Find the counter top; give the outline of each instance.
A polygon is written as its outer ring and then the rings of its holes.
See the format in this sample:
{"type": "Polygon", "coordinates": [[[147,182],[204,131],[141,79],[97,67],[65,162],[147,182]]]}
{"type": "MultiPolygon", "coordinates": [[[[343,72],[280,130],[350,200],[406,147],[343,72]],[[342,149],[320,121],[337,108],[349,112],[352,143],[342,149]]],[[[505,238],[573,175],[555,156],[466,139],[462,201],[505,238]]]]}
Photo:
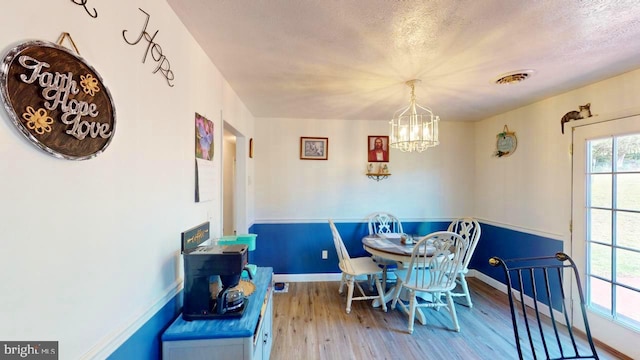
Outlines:
{"type": "Polygon", "coordinates": [[[206,320],[199,320],[187,321],[182,318],[182,314],[172,323],[162,335],[161,340],[168,341],[231,338],[248,337],[253,336],[255,330],[259,319],[262,305],[266,294],[272,283],[273,268],[269,267],[258,267],[256,273],[252,281],[256,287],[255,292],[248,297],[248,304],[242,317],[238,318],[230,318],[206,320]]]}

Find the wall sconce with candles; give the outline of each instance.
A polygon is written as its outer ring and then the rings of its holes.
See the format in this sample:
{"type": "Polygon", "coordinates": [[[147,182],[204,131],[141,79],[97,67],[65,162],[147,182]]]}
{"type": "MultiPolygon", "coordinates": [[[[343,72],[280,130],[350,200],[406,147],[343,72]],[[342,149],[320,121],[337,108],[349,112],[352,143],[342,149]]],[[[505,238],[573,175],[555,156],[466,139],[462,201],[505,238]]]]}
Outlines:
{"type": "Polygon", "coordinates": [[[377,164],[369,163],[367,166],[367,172],[366,174],[368,178],[378,181],[388,178],[391,174],[389,172],[388,163],[381,163],[377,164]]]}

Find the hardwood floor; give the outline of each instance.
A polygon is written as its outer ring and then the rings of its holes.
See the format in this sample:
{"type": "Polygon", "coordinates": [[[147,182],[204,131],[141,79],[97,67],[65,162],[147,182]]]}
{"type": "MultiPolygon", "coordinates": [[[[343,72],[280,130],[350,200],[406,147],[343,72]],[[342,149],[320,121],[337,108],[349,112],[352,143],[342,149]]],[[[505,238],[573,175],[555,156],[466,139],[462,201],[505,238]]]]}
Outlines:
{"type": "MultiPolygon", "coordinates": [[[[387,314],[379,308],[371,308],[371,301],[353,301],[350,315],[345,312],[346,296],[338,294],[339,282],[289,283],[288,293],[274,293],[274,314],[273,329],[274,337],[271,359],[332,359],[459,359],[463,360],[486,359],[498,360],[507,359],[517,359],[517,352],[513,338],[513,330],[506,295],[476,279],[470,277],[469,284],[474,305],[472,309],[458,303],[456,309],[461,328],[459,333],[451,330],[452,325],[447,311],[424,309],[427,317],[426,326],[416,322],[413,335],[407,333],[407,316],[398,310],[388,310],[387,314]]],[[[597,348],[601,359],[625,359],[619,355],[597,348]]],[[[462,298],[457,298],[456,303],[462,302],[462,298]]]]}

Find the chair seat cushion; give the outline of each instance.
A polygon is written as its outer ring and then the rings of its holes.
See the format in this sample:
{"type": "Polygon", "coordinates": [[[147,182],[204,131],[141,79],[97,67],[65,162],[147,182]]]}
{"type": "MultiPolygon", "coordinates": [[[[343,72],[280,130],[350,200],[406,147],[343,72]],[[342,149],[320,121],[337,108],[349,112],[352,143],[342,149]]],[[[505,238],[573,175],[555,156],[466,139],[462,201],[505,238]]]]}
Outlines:
{"type": "Polygon", "coordinates": [[[342,271],[351,275],[362,275],[380,273],[382,270],[378,265],[372,258],[368,257],[360,257],[356,258],[351,258],[350,260],[351,266],[353,271],[346,271],[349,269],[344,269],[341,263],[340,267],[342,271]]]}

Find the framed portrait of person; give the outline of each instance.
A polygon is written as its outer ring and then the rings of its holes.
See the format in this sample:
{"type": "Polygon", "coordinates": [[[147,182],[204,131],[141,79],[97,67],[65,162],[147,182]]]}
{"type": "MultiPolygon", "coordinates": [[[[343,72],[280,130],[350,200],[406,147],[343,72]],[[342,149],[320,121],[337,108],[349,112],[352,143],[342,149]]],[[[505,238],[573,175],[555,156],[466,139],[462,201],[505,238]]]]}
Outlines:
{"type": "Polygon", "coordinates": [[[300,137],[300,159],[307,160],[328,160],[328,138],[324,137],[300,137]]]}
{"type": "Polygon", "coordinates": [[[367,150],[368,158],[368,162],[389,162],[389,136],[374,135],[376,136],[368,136],[368,140],[367,144],[368,146],[367,150]]]}

